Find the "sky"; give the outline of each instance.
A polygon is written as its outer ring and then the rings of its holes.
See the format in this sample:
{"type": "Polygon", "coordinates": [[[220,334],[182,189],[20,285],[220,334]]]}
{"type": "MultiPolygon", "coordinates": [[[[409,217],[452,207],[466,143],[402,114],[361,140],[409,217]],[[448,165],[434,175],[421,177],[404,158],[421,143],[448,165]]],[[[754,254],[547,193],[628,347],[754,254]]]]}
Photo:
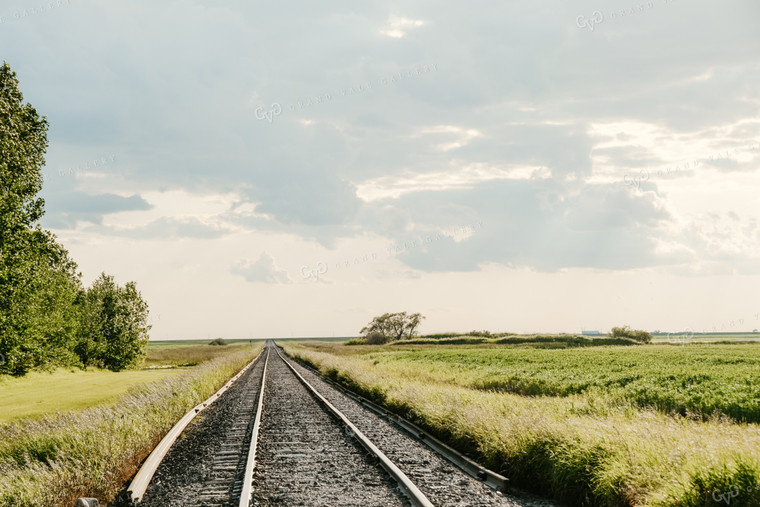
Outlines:
{"type": "Polygon", "coordinates": [[[353,336],[375,316],[387,312],[420,312],[426,317],[419,331],[576,332],[626,325],[652,331],[750,331],[760,327],[760,4],[756,0],[702,1],[671,0],[635,1],[451,2],[305,1],[3,0],[0,6],[0,57],[17,73],[23,95],[50,123],[43,192],[47,209],[41,225],[52,230],[78,263],[85,285],[105,271],[122,284],[133,280],[151,307],[151,339],[176,339],[353,336]]]}

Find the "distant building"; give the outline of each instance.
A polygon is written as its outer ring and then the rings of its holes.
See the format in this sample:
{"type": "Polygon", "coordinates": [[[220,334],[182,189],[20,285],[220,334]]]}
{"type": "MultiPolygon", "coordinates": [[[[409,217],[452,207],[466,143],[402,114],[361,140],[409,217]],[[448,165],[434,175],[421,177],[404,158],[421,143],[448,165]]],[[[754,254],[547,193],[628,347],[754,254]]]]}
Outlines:
{"type": "Polygon", "coordinates": [[[587,336],[598,336],[602,334],[597,330],[589,330],[587,331],[582,331],[582,335],[587,336]]]}

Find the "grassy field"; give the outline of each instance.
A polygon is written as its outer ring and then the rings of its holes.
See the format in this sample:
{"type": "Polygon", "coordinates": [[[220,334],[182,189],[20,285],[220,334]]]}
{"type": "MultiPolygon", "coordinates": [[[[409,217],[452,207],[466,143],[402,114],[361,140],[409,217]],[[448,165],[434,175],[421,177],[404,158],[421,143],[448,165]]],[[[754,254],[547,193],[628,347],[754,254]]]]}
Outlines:
{"type": "Polygon", "coordinates": [[[8,378],[0,380],[0,424],[21,418],[37,418],[49,414],[81,409],[101,404],[108,404],[117,401],[119,397],[133,388],[179,374],[183,370],[156,370],[128,371],[117,373],[104,370],[76,371],[69,371],[61,369],[53,373],[32,372],[21,378],[8,378]]]}
{"type": "Polygon", "coordinates": [[[0,400],[0,424],[22,418],[38,418],[45,415],[81,409],[98,405],[114,403],[120,397],[136,387],[181,374],[182,368],[190,367],[240,351],[250,349],[252,345],[247,343],[236,343],[225,346],[211,346],[204,342],[183,341],[175,343],[168,342],[150,343],[144,364],[147,369],[126,371],[117,373],[106,370],[90,369],[86,371],[59,369],[52,373],[33,372],[23,377],[0,376],[0,389],[2,393],[0,400]],[[160,366],[172,366],[172,369],[158,368],[160,366]]]}
{"type": "Polygon", "coordinates": [[[52,374],[35,374],[19,379],[4,380],[0,385],[3,393],[2,404],[18,416],[18,405],[6,401],[5,393],[15,390],[14,399],[20,400],[27,393],[36,393],[41,406],[47,403],[51,411],[41,417],[42,409],[33,418],[12,416],[12,422],[0,423],[0,506],[70,506],[78,496],[98,498],[104,506],[134,473],[139,464],[177,420],[194,406],[207,398],[262,350],[263,342],[215,347],[203,344],[190,351],[186,343],[149,347],[150,360],[162,364],[199,362],[199,366],[165,370],[146,370],[115,373],[99,371],[73,372],[59,371],[52,374]],[[66,412],[52,412],[53,408],[61,409],[62,405],[53,405],[59,398],[66,412]]]}
{"type": "Polygon", "coordinates": [[[262,342],[232,342],[224,346],[216,346],[208,345],[208,341],[195,342],[189,341],[167,342],[151,342],[148,347],[147,356],[144,362],[146,367],[155,367],[168,365],[181,367],[186,366],[194,366],[208,360],[214,359],[228,354],[232,351],[250,348],[255,343],[264,343],[262,342]]]}
{"type": "Polygon", "coordinates": [[[495,345],[446,346],[440,345],[349,346],[324,343],[286,344],[287,351],[319,367],[324,373],[418,423],[507,476],[517,485],[574,505],[716,505],[725,492],[741,492],[731,497],[732,505],[760,505],[760,429],[753,421],[759,420],[760,346],[749,344],[650,345],[561,349],[557,350],[495,345]]]}

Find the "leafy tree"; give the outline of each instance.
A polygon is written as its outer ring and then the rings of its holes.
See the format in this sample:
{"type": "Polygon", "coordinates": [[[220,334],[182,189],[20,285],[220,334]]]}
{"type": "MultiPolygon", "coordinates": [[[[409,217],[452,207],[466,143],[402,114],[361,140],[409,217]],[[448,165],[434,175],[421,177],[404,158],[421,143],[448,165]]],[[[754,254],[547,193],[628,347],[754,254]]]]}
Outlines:
{"type": "Polygon", "coordinates": [[[84,366],[94,365],[116,371],[136,367],[144,357],[149,337],[148,333],[151,326],[147,324],[148,316],[148,305],[137,290],[135,282],[129,282],[123,287],[116,284],[113,277],[102,273],[84,293],[80,299],[81,317],[80,334],[76,349],[84,366]]]}
{"type": "Polygon", "coordinates": [[[44,213],[44,200],[36,196],[42,188],[42,168],[47,144],[47,120],[39,115],[30,104],[24,104],[15,74],[5,62],[0,69],[0,354],[5,358],[0,367],[0,372],[22,375],[33,368],[69,364],[76,361],[71,345],[76,329],[75,310],[72,305],[81,286],[75,264],[62,246],[56,243],[54,235],[40,228],[39,221],[44,213]]]}
{"type": "Polygon", "coordinates": [[[368,325],[361,329],[360,333],[364,336],[368,343],[383,343],[405,339],[410,339],[415,335],[423,317],[421,314],[417,313],[409,315],[405,312],[398,313],[386,313],[373,319],[368,325]]]}

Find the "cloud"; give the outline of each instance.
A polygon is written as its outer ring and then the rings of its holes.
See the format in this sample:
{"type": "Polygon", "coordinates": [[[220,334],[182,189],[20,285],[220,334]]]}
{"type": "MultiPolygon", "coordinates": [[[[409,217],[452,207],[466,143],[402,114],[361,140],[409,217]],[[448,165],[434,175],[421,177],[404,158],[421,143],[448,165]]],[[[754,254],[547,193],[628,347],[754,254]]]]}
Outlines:
{"type": "Polygon", "coordinates": [[[255,262],[246,259],[242,259],[231,268],[231,273],[244,277],[248,282],[255,283],[280,284],[287,284],[292,282],[286,271],[279,269],[275,263],[274,258],[264,251],[255,262]]]}
{"type": "Polygon", "coordinates": [[[71,192],[71,193],[55,195],[46,199],[46,214],[44,218],[45,226],[57,229],[76,228],[78,222],[88,222],[94,224],[101,224],[106,215],[127,211],[146,210],[152,209],[150,204],[137,194],[127,197],[108,193],[104,194],[92,195],[80,192],[71,192]]]}
{"type": "Polygon", "coordinates": [[[426,24],[423,20],[415,20],[402,17],[392,17],[388,19],[386,28],[380,31],[380,33],[392,38],[404,38],[406,35],[406,29],[423,26],[426,24]]]}

